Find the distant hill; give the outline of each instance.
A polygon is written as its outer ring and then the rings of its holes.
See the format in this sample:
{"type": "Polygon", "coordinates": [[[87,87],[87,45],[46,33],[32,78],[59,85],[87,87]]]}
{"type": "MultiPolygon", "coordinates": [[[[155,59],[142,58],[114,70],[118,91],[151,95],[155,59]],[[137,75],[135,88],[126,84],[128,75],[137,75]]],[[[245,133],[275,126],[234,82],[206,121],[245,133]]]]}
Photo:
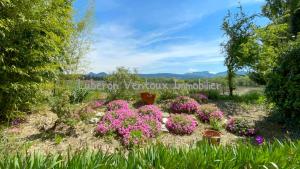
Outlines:
{"type": "MultiPolygon", "coordinates": [[[[221,77],[225,77],[227,74],[226,70],[225,72],[214,73],[211,73],[207,71],[203,71],[201,72],[196,72],[180,74],[168,73],[164,73],[146,74],[138,74],[142,77],[149,78],[169,78],[186,79],[203,78],[208,78],[221,77]]],[[[102,78],[108,75],[108,74],[104,72],[99,73],[95,73],[91,72],[86,75],[87,78],[102,78]]],[[[245,75],[248,73],[244,71],[240,71],[236,73],[239,75],[245,75]]]]}

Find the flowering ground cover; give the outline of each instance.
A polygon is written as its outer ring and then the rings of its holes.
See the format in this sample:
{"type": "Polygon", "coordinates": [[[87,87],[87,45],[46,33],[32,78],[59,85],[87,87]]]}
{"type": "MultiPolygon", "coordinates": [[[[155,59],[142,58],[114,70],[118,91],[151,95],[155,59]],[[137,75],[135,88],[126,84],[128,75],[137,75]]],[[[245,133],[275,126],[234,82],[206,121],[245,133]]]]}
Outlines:
{"type": "Polygon", "coordinates": [[[129,107],[128,102],[124,100],[116,100],[112,101],[107,104],[107,109],[110,110],[124,109],[128,109],[129,107]]]}
{"type": "Polygon", "coordinates": [[[166,123],[166,127],[168,128],[171,133],[182,135],[187,134],[191,134],[196,128],[198,124],[198,123],[195,118],[190,115],[178,114],[174,114],[176,115],[171,115],[166,123]]]}
{"type": "Polygon", "coordinates": [[[199,104],[193,99],[189,97],[185,96],[178,96],[173,102],[170,108],[172,112],[177,113],[184,113],[191,114],[195,113],[198,109],[199,104]]]}

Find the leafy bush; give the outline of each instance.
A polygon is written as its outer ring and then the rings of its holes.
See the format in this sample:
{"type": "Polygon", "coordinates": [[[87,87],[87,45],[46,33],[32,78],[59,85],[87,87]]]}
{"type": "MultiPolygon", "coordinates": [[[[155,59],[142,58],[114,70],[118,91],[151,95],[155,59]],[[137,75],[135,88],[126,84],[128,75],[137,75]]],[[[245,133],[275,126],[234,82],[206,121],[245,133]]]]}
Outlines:
{"type": "Polygon", "coordinates": [[[1,1],[0,6],[1,10],[0,15],[1,24],[0,29],[0,105],[0,119],[8,119],[13,118],[21,112],[29,112],[34,105],[42,101],[40,98],[46,93],[42,90],[50,90],[44,86],[52,82],[61,72],[61,69],[68,64],[69,58],[64,49],[69,45],[71,34],[74,30],[73,20],[72,3],[66,0],[46,2],[42,0],[33,1],[1,1]]]}
{"type": "Polygon", "coordinates": [[[105,78],[105,82],[109,85],[111,85],[111,86],[106,88],[108,96],[107,95],[108,100],[122,99],[129,100],[136,99],[137,95],[137,94],[132,85],[130,84],[137,83],[135,84],[141,83],[141,78],[138,76],[136,71],[132,72],[130,70],[123,67],[121,67],[116,69],[116,71],[109,75],[105,78]]]}
{"type": "Polygon", "coordinates": [[[168,130],[172,133],[182,135],[187,134],[191,134],[196,128],[198,124],[196,120],[191,115],[179,114],[174,114],[176,115],[171,115],[168,119],[166,123],[166,126],[168,130]]]}
{"type": "Polygon", "coordinates": [[[83,102],[83,101],[89,93],[90,92],[86,89],[82,88],[76,88],[71,91],[70,99],[70,103],[72,104],[76,103],[80,103],[83,102]]]}
{"type": "Polygon", "coordinates": [[[177,113],[185,113],[189,114],[194,113],[196,112],[199,106],[199,104],[193,99],[189,97],[185,96],[180,96],[175,99],[170,108],[172,112],[177,113]]]}
{"type": "Polygon", "coordinates": [[[224,115],[224,113],[222,111],[218,110],[219,111],[215,111],[210,114],[210,117],[209,122],[212,128],[212,129],[219,130],[221,129],[223,125],[222,122],[224,115]]]}
{"type": "Polygon", "coordinates": [[[166,90],[160,90],[158,99],[159,101],[163,101],[171,99],[175,99],[176,97],[181,96],[188,95],[188,91],[186,90],[180,89],[182,90],[176,90],[168,89],[166,90]]]}
{"type": "Polygon", "coordinates": [[[213,114],[215,112],[219,111],[219,110],[215,105],[211,104],[204,104],[206,105],[201,105],[198,111],[197,110],[197,114],[200,120],[204,122],[209,122],[210,120],[211,114],[213,114]]]}
{"type": "Polygon", "coordinates": [[[70,92],[67,90],[59,88],[57,88],[54,93],[54,95],[51,99],[51,110],[55,113],[56,113],[59,119],[59,120],[63,120],[68,117],[69,117],[71,113],[70,97],[70,92]]]}
{"type": "Polygon", "coordinates": [[[107,108],[109,111],[121,109],[129,109],[129,105],[127,101],[123,100],[115,100],[110,102],[106,105],[107,107],[107,108]]]}
{"type": "Polygon", "coordinates": [[[287,118],[293,118],[297,117],[300,118],[300,78],[300,48],[299,44],[294,47],[292,47],[287,51],[279,58],[277,66],[273,70],[271,74],[269,74],[269,79],[268,79],[265,91],[267,98],[272,102],[274,102],[281,112],[285,114],[287,118]]]}
{"type": "Polygon", "coordinates": [[[201,93],[196,93],[198,94],[192,94],[191,97],[200,103],[207,103],[208,102],[208,98],[205,94],[201,93]]]}
{"type": "Polygon", "coordinates": [[[257,133],[256,132],[255,128],[251,127],[246,120],[241,119],[237,119],[231,118],[227,121],[226,128],[226,130],[232,133],[242,136],[253,136],[257,133]]]}
{"type": "Polygon", "coordinates": [[[218,100],[222,98],[221,93],[220,95],[220,91],[216,90],[205,90],[200,92],[208,97],[208,99],[214,100],[218,100]]]}

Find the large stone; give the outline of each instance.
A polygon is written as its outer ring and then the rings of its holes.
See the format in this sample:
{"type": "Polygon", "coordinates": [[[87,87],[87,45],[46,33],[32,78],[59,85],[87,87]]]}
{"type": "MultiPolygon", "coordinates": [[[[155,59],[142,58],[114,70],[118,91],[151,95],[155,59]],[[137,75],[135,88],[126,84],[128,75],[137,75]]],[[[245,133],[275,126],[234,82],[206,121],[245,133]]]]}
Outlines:
{"type": "Polygon", "coordinates": [[[166,123],[168,119],[169,118],[164,118],[166,117],[162,118],[162,119],[163,124],[167,124],[166,123]]]}
{"type": "Polygon", "coordinates": [[[161,129],[161,131],[165,132],[169,132],[168,129],[167,129],[165,124],[162,124],[161,129]]]}
{"type": "Polygon", "coordinates": [[[92,118],[88,121],[90,122],[88,123],[95,124],[99,122],[99,118],[92,118]]]}
{"type": "Polygon", "coordinates": [[[101,117],[105,115],[105,113],[103,112],[97,112],[95,116],[97,117],[101,117]]]}

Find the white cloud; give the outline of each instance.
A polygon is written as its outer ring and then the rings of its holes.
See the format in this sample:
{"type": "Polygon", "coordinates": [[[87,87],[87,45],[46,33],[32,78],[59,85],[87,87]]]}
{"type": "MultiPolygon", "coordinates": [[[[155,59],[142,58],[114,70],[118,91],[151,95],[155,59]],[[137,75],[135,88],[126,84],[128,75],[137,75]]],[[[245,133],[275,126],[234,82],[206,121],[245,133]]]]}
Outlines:
{"type": "MultiPolygon", "coordinates": [[[[147,3],[152,2],[140,2],[140,8],[135,8],[132,5],[124,6],[124,1],[111,1],[101,0],[96,4],[103,8],[107,7],[108,10],[116,9],[118,15],[123,14],[119,17],[113,18],[112,21],[106,21],[94,29],[93,39],[95,41],[92,46],[93,49],[86,58],[90,61],[89,70],[97,72],[103,71],[108,72],[114,71],[116,67],[123,66],[133,68],[137,68],[142,72],[165,66],[182,66],[184,59],[191,62],[185,64],[210,64],[219,63],[224,60],[223,56],[220,51],[220,43],[223,39],[217,39],[208,41],[200,40],[194,37],[182,36],[175,36],[174,33],[182,30],[188,28],[203,17],[220,10],[237,6],[239,1],[242,5],[265,2],[262,0],[232,0],[222,1],[218,0],[196,1],[183,2],[179,4],[173,5],[166,9],[165,6],[158,5],[159,8],[153,12],[154,8],[147,8],[147,3]],[[153,31],[147,31],[143,30],[136,25],[140,21],[155,28],[153,31]],[[174,59],[174,62],[165,62],[169,59],[174,59]]],[[[192,70],[195,66],[191,66],[184,69],[188,71],[192,70]]]]}
{"type": "Polygon", "coordinates": [[[87,58],[90,62],[90,67],[92,71],[97,72],[104,71],[109,72],[114,71],[116,67],[123,66],[137,69],[143,71],[145,67],[150,67],[154,64],[163,64],[163,60],[170,58],[177,58],[182,59],[191,57],[195,57],[192,62],[199,63],[209,63],[222,60],[224,60],[220,53],[220,49],[219,45],[221,41],[220,39],[209,41],[203,41],[191,40],[185,37],[173,37],[168,34],[177,29],[171,28],[160,31],[155,31],[143,34],[140,37],[138,32],[125,26],[111,24],[108,25],[103,25],[96,29],[94,34],[97,40],[93,45],[93,49],[87,58]],[[159,42],[177,38],[181,38],[186,40],[178,44],[176,43],[160,45],[154,48],[152,45],[159,42]]]}

